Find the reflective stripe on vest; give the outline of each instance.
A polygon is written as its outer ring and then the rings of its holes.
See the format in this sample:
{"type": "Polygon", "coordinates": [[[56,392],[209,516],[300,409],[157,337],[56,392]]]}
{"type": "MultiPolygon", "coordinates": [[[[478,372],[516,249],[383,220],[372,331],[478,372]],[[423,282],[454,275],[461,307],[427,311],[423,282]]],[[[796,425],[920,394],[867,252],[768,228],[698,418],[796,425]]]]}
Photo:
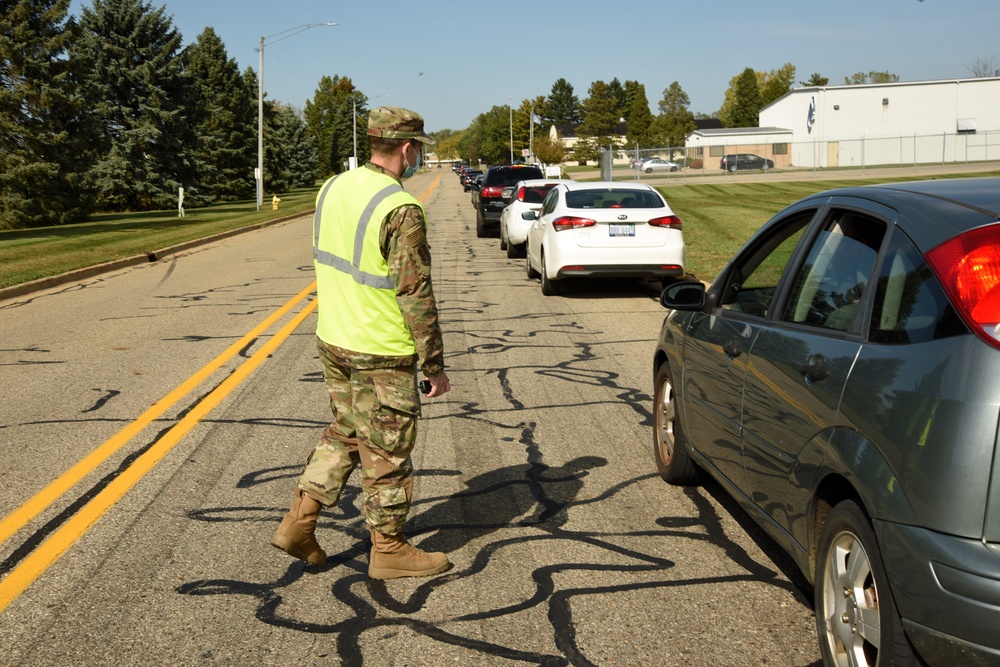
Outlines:
{"type": "Polygon", "coordinates": [[[318,198],[314,220],[314,259],[321,264],[350,275],[360,284],[382,289],[391,289],[395,287],[390,276],[381,276],[365,272],[360,269],[361,260],[366,232],[376,208],[384,199],[404,189],[394,182],[378,192],[363,211],[357,225],[353,253],[351,261],[318,248],[321,225],[321,217],[326,196],[339,175],[328,181],[318,198]]]}

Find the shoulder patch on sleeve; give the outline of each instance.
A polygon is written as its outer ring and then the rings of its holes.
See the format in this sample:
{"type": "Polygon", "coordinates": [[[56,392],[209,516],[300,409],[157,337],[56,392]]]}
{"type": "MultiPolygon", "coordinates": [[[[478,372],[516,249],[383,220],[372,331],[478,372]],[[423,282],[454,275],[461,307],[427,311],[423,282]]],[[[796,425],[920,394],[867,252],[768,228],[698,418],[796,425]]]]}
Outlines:
{"type": "Polygon", "coordinates": [[[416,248],[425,243],[425,234],[422,226],[417,226],[408,232],[405,236],[405,243],[411,247],[416,248]]]}

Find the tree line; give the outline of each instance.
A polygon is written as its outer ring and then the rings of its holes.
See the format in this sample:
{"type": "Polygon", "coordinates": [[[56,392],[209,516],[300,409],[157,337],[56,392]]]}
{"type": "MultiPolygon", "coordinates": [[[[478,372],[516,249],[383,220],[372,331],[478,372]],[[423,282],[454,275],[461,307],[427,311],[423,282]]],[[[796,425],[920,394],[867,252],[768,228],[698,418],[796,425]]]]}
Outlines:
{"type": "MultiPolygon", "coordinates": [[[[254,197],[257,154],[257,75],[251,67],[241,71],[212,27],[208,27],[187,47],[164,9],[143,0],[95,0],[76,17],[69,15],[70,0],[0,0],[0,230],[73,223],[96,211],[135,211],[172,208],[182,187],[186,207],[254,197]]],[[[516,159],[532,139],[535,156],[550,164],[566,159],[564,142],[549,139],[548,127],[572,128],[579,138],[573,158],[594,160],[600,146],[616,146],[624,135],[627,148],[682,146],[701,115],[691,112],[689,97],[676,80],[664,90],[653,115],[644,85],[636,81],[594,81],[582,102],[565,78],[556,80],[548,95],[523,100],[516,109],[501,104],[476,117],[467,129],[435,132],[437,157],[499,164],[511,159],[511,126],[516,159]]],[[[303,109],[267,99],[264,106],[265,193],[277,193],[312,184],[344,169],[355,148],[355,137],[367,134],[368,99],[347,76],[324,76],[303,109]]],[[[727,127],[756,127],[758,110],[791,90],[796,68],[790,64],[765,73],[748,68],[731,80],[722,106],[714,115],[727,127]]],[[[845,83],[898,81],[897,75],[875,71],[845,78],[845,83]]],[[[369,158],[367,140],[356,142],[359,163],[369,158]]],[[[828,80],[815,73],[804,85],[826,85],[828,80]]]]}
{"type": "MultiPolygon", "coordinates": [[[[184,204],[192,208],[212,202],[253,198],[256,187],[258,82],[252,67],[241,72],[215,31],[208,26],[190,46],[182,47],[182,37],[163,8],[155,8],[142,0],[95,0],[76,17],[68,15],[70,0],[0,0],[0,230],[73,223],[96,211],[136,211],[170,208],[177,204],[178,188],[184,188],[184,204]]],[[[265,191],[277,193],[307,185],[338,171],[353,153],[353,115],[357,110],[359,134],[367,130],[367,98],[345,77],[324,77],[304,110],[265,99],[264,124],[265,191]]],[[[368,159],[366,140],[358,145],[359,160],[368,159]]]]}
{"type": "MultiPolygon", "coordinates": [[[[722,106],[713,115],[690,111],[690,97],[676,80],[666,88],[657,104],[658,114],[651,113],[645,86],[638,81],[594,81],[589,88],[587,97],[582,101],[576,96],[573,86],[562,77],[553,84],[548,95],[523,100],[517,108],[499,105],[475,118],[469,128],[458,132],[450,130],[435,134],[438,158],[493,164],[507,161],[512,151],[516,160],[531,141],[534,155],[545,163],[558,163],[570,157],[581,161],[597,159],[600,147],[649,149],[684,146],[687,136],[696,129],[695,119],[716,117],[724,127],[758,127],[759,111],[789,92],[794,84],[796,69],[790,62],[780,68],[765,72],[748,67],[731,79],[722,106]],[[578,138],[571,156],[566,155],[565,143],[559,139],[550,141],[547,130],[554,125],[560,129],[572,128],[578,138]],[[532,114],[536,114],[540,127],[531,138],[532,114]]],[[[899,76],[888,72],[873,71],[844,77],[844,85],[898,82],[899,76]]],[[[815,72],[808,80],[799,82],[804,86],[826,86],[830,80],[815,72]]]]}

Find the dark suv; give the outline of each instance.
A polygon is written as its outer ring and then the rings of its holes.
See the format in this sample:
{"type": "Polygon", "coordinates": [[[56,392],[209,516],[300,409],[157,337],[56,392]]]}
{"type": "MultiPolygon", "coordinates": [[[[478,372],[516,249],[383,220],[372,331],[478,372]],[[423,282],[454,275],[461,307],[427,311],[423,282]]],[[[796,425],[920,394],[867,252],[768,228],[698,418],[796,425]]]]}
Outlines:
{"type": "Polygon", "coordinates": [[[476,226],[477,237],[482,238],[486,236],[489,228],[499,230],[501,215],[506,203],[503,197],[503,191],[505,187],[514,185],[520,181],[530,179],[543,179],[544,175],[538,167],[521,164],[507,165],[490,167],[485,174],[478,198],[476,226]]]}
{"type": "Polygon", "coordinates": [[[720,161],[720,168],[732,172],[740,170],[774,169],[774,163],[772,160],[763,158],[754,154],[730,154],[723,157],[720,161]]]}

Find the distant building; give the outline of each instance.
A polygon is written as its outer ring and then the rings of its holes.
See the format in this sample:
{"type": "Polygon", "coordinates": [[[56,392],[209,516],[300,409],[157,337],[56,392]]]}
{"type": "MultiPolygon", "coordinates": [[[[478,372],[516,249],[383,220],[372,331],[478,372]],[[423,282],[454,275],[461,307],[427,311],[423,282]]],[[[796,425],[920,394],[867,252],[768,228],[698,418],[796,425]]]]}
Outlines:
{"type": "Polygon", "coordinates": [[[715,159],[731,153],[754,153],[773,160],[776,166],[817,167],[860,166],[1000,160],[1000,77],[813,87],[794,89],[760,111],[758,128],[699,129],[689,135],[685,144],[691,157],[703,157],[709,169],[715,159]]]}

